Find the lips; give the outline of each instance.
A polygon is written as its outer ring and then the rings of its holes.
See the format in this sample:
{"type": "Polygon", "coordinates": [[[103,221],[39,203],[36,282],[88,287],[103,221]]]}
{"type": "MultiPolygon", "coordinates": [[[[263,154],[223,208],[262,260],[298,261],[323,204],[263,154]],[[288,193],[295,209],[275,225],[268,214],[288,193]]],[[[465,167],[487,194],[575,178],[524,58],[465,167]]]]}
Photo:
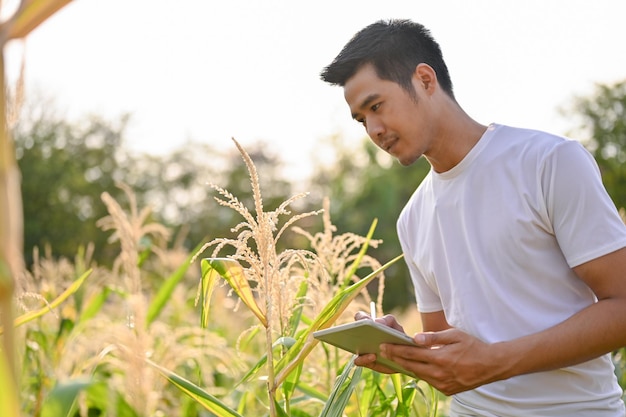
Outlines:
{"type": "Polygon", "coordinates": [[[386,139],[382,142],[381,143],[380,147],[385,151],[389,153],[392,147],[397,143],[398,139],[397,137],[392,137],[387,139],[386,139]]]}

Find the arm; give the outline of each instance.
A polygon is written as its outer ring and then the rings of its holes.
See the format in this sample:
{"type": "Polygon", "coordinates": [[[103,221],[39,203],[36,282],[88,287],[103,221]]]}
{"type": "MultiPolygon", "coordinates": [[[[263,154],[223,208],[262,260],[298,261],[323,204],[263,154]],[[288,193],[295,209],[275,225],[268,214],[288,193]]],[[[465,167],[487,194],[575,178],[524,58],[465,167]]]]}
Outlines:
{"type": "Polygon", "coordinates": [[[421,313],[421,319],[423,332],[433,332],[446,330],[451,328],[446,319],[443,311],[438,311],[431,313],[421,313]]]}
{"type": "Polygon", "coordinates": [[[557,369],[586,361],[626,345],[626,247],[576,267],[574,271],[596,294],[598,302],[586,308],[558,325],[537,333],[506,342],[488,344],[456,329],[450,329],[433,333],[421,333],[416,335],[415,340],[422,348],[406,347],[395,345],[383,345],[382,355],[400,364],[448,395],[464,391],[492,382],[523,374],[557,369]]]}
{"type": "MultiPolygon", "coordinates": [[[[520,339],[518,344],[531,355],[538,357],[519,361],[510,371],[516,374],[555,369],[586,361],[617,349],[626,345],[626,247],[617,251],[575,267],[574,271],[596,294],[598,302],[590,306],[559,325],[533,336],[520,339]]],[[[515,348],[515,343],[511,343],[514,354],[519,348],[515,348]]]]}

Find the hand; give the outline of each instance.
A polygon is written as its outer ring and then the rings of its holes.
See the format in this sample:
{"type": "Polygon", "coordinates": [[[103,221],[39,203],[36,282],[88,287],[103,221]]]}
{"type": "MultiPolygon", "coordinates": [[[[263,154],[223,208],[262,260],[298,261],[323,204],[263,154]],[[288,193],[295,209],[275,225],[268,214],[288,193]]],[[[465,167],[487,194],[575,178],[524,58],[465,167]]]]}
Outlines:
{"type": "MultiPolygon", "coordinates": [[[[363,366],[378,372],[387,374],[396,373],[397,371],[391,369],[381,365],[376,362],[376,354],[364,354],[358,356],[355,360],[355,364],[358,366],[363,366]]],[[[380,318],[376,318],[375,321],[399,331],[405,333],[403,327],[401,326],[393,315],[388,314],[380,318]]],[[[354,315],[355,320],[372,319],[370,315],[364,312],[360,311],[354,315]]]]}
{"type": "MultiPolygon", "coordinates": [[[[497,360],[498,356],[493,348],[495,345],[487,344],[472,336],[457,329],[450,329],[439,332],[425,333],[418,333],[413,337],[418,347],[387,344],[381,345],[381,355],[399,364],[433,386],[446,395],[450,395],[478,387],[487,383],[502,379],[497,360]]],[[[375,364],[375,355],[361,355],[354,363],[381,372],[390,371],[375,364]]]]}
{"type": "MultiPolygon", "coordinates": [[[[404,329],[398,322],[394,316],[390,314],[388,314],[380,318],[376,318],[375,321],[402,332],[405,333],[404,329]]],[[[354,316],[355,320],[372,319],[370,315],[362,311],[358,311],[354,316]]]]}

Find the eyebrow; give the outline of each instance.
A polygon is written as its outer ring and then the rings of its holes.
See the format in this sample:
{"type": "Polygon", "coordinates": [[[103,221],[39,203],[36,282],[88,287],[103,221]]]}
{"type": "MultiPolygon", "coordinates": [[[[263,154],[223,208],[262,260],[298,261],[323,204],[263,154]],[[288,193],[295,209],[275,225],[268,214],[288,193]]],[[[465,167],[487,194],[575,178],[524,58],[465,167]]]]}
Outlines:
{"type": "MultiPolygon", "coordinates": [[[[367,107],[374,101],[380,98],[380,94],[374,93],[369,95],[364,99],[359,107],[359,111],[367,107]]],[[[356,119],[358,115],[358,113],[352,113],[352,119],[356,119]]]]}

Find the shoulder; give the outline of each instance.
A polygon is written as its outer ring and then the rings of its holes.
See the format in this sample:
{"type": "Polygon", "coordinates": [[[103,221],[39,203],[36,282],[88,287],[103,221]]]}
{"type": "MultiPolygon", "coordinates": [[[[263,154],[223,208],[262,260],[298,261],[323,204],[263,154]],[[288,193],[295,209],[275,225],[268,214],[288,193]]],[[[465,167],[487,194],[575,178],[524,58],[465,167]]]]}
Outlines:
{"type": "Polygon", "coordinates": [[[535,129],[506,126],[507,125],[495,125],[494,136],[495,142],[500,143],[504,142],[507,145],[519,147],[530,150],[536,150],[547,151],[558,148],[561,146],[569,144],[576,144],[579,148],[584,149],[580,143],[571,138],[535,129]]]}
{"type": "Polygon", "coordinates": [[[533,170],[536,174],[540,174],[546,167],[557,168],[562,168],[565,163],[574,164],[581,161],[587,166],[593,168],[597,165],[592,156],[584,146],[577,140],[567,137],[535,129],[521,128],[502,125],[495,125],[494,136],[491,141],[490,152],[492,156],[513,169],[533,170]],[[515,164],[516,160],[522,166],[515,164]]]}

